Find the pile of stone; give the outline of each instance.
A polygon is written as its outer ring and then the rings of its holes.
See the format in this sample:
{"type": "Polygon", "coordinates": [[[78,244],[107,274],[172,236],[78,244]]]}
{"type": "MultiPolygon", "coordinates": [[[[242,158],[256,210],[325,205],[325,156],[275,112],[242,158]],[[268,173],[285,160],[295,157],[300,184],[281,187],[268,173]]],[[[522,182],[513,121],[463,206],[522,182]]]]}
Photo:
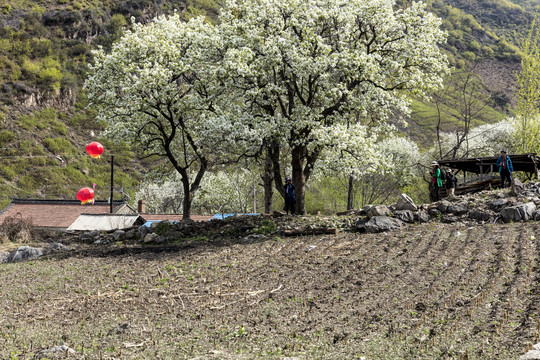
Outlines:
{"type": "Polygon", "coordinates": [[[411,198],[405,194],[401,195],[396,204],[388,206],[383,205],[367,206],[360,211],[361,219],[357,221],[356,226],[357,231],[370,233],[386,231],[399,228],[406,223],[423,223],[431,221],[439,221],[443,223],[464,223],[469,225],[489,223],[504,223],[534,220],[540,220],[540,183],[531,182],[523,184],[516,180],[513,189],[508,189],[484,191],[480,193],[457,197],[448,198],[429,204],[416,205],[411,198]]]}

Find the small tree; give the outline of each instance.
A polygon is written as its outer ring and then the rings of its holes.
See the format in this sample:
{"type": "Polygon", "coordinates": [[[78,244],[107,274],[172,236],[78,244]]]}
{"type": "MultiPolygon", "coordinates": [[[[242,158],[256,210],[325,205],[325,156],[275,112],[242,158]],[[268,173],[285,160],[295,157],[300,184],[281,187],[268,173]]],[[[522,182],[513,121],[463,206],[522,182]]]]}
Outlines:
{"type": "Polygon", "coordinates": [[[234,103],[234,99],[224,99],[228,89],[215,83],[217,77],[211,64],[215,61],[212,57],[219,48],[214,41],[216,36],[214,27],[206,24],[202,18],[195,18],[186,23],[176,14],[169,18],[160,16],[148,25],[134,24],[133,30],[126,33],[107,55],[103,49],[94,52],[95,63],[91,68],[92,75],[85,81],[91,103],[98,111],[98,118],[107,125],[106,134],[115,139],[127,141],[145,157],[155,156],[167,160],[166,166],[161,167],[163,173],[178,172],[183,188],[183,217],[189,218],[193,199],[205,173],[213,164],[231,161],[232,153],[241,146],[236,132],[245,130],[228,122],[235,117],[222,111],[222,104],[229,106],[234,103]]]}
{"type": "Polygon", "coordinates": [[[517,102],[515,108],[515,138],[518,151],[525,153],[530,152],[540,153],[540,46],[540,33],[536,26],[536,13],[529,30],[528,37],[521,43],[521,70],[517,77],[518,92],[517,93],[517,102]]]}

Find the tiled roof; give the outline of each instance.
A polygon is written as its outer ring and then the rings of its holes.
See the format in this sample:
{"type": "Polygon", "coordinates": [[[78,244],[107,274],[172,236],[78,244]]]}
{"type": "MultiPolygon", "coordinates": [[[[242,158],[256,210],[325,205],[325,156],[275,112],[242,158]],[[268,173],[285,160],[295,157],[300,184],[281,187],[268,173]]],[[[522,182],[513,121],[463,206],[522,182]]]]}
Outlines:
{"type": "MultiPolygon", "coordinates": [[[[34,226],[45,228],[67,228],[82,214],[106,214],[110,212],[110,206],[107,201],[97,201],[93,204],[81,205],[79,201],[75,200],[14,199],[9,205],[0,212],[0,224],[8,217],[20,217],[30,220],[34,226]]],[[[112,203],[115,207],[125,203],[124,201],[116,201],[112,203]]]]}
{"type": "MultiPolygon", "coordinates": [[[[144,214],[140,214],[145,220],[150,221],[178,221],[182,220],[183,216],[182,214],[152,214],[142,213],[144,214]]],[[[213,217],[209,215],[191,215],[190,218],[194,221],[199,221],[204,222],[208,221],[213,217]]]]}

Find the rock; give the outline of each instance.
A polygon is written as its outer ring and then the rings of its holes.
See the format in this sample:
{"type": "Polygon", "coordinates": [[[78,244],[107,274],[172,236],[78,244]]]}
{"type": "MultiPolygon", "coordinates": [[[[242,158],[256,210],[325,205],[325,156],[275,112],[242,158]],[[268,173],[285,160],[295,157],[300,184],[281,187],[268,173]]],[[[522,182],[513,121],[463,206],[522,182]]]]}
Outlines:
{"type": "Polygon", "coordinates": [[[8,252],[0,252],[0,263],[6,262],[7,259],[10,253],[8,252]]]}
{"type": "Polygon", "coordinates": [[[517,360],[540,360],[540,351],[538,350],[531,350],[524,355],[518,358],[520,359],[517,360]]]}
{"type": "Polygon", "coordinates": [[[68,247],[62,244],[57,242],[53,242],[48,245],[47,248],[48,251],[68,251],[69,249],[68,247]]]}
{"type": "Polygon", "coordinates": [[[446,212],[448,208],[449,207],[453,204],[452,203],[446,200],[442,200],[438,202],[437,206],[437,210],[438,210],[442,213],[446,212]]]}
{"type": "Polygon", "coordinates": [[[429,215],[432,217],[439,218],[441,216],[441,212],[436,208],[432,208],[428,210],[429,215]]]}
{"type": "Polygon", "coordinates": [[[243,242],[246,243],[253,242],[264,239],[267,237],[263,234],[251,234],[243,238],[243,242]]]}
{"type": "Polygon", "coordinates": [[[430,215],[425,211],[420,211],[416,213],[415,214],[415,221],[419,223],[425,223],[430,221],[430,215]]]}
{"type": "Polygon", "coordinates": [[[383,216],[388,216],[390,212],[387,206],[383,205],[376,205],[372,207],[371,207],[367,213],[368,218],[378,217],[383,216]]]}
{"type": "Polygon", "coordinates": [[[523,184],[520,180],[515,177],[514,176],[512,180],[511,191],[512,195],[516,196],[520,194],[521,194],[524,189],[524,185],[523,184]]]}
{"type": "Polygon", "coordinates": [[[84,232],[79,235],[79,240],[83,242],[92,243],[95,241],[96,237],[98,237],[100,233],[96,230],[92,230],[94,231],[84,232]]]}
{"type": "Polygon", "coordinates": [[[363,231],[370,233],[377,233],[400,228],[403,224],[402,220],[392,218],[387,216],[373,216],[363,227],[363,231]]]}
{"type": "Polygon", "coordinates": [[[5,262],[11,263],[18,262],[25,260],[29,260],[36,259],[44,254],[43,248],[34,248],[27,246],[22,246],[17,249],[11,253],[10,253],[5,262]]]}
{"type": "Polygon", "coordinates": [[[461,219],[456,216],[449,214],[442,214],[441,218],[441,222],[444,223],[455,223],[461,221],[459,220],[461,219]]]}
{"type": "Polygon", "coordinates": [[[539,219],[540,221],[540,210],[536,210],[533,214],[532,216],[532,220],[538,221],[539,219]]]}
{"type": "Polygon", "coordinates": [[[507,223],[513,221],[527,221],[533,218],[533,214],[536,210],[536,206],[531,202],[528,203],[517,205],[516,206],[508,207],[502,210],[501,215],[503,221],[507,223]]]}
{"type": "Polygon", "coordinates": [[[158,234],[152,233],[147,233],[143,240],[143,243],[158,242],[160,242],[160,237],[158,234]]]}
{"type": "Polygon", "coordinates": [[[508,205],[508,200],[504,199],[497,199],[495,200],[489,201],[487,204],[490,209],[496,211],[498,211],[508,205]]]}
{"type": "Polygon", "coordinates": [[[116,230],[112,235],[114,241],[120,241],[125,240],[126,236],[126,232],[123,230],[116,230]]]}
{"type": "Polygon", "coordinates": [[[491,218],[491,214],[490,213],[486,211],[479,210],[473,209],[475,210],[470,211],[468,215],[469,218],[478,221],[487,221],[491,218]]]}
{"type": "Polygon", "coordinates": [[[451,213],[457,216],[459,216],[467,213],[468,211],[468,207],[467,203],[464,203],[463,202],[459,203],[450,205],[447,209],[447,212],[451,213]]]}
{"type": "Polygon", "coordinates": [[[394,217],[404,222],[410,223],[414,223],[415,221],[415,217],[414,213],[410,210],[398,210],[394,212],[394,217]]]}
{"type": "Polygon", "coordinates": [[[144,239],[146,235],[150,232],[150,229],[146,226],[142,225],[140,226],[139,226],[137,230],[139,237],[144,239]]]}
{"type": "Polygon", "coordinates": [[[399,198],[396,204],[395,209],[396,211],[405,210],[413,211],[417,211],[418,209],[413,200],[407,195],[403,193],[399,198]]]}
{"type": "Polygon", "coordinates": [[[55,346],[49,349],[42,350],[35,355],[35,358],[38,359],[56,357],[60,357],[64,358],[68,355],[72,355],[76,354],[75,350],[65,345],[61,345],[63,346],[55,346]]]}
{"type": "Polygon", "coordinates": [[[138,232],[136,229],[129,229],[125,234],[125,239],[127,239],[128,240],[137,238],[138,232]]]}
{"type": "Polygon", "coordinates": [[[366,218],[362,218],[358,220],[357,220],[355,224],[355,226],[356,230],[361,232],[365,232],[365,225],[368,221],[368,219],[366,218]]]}
{"type": "Polygon", "coordinates": [[[273,216],[276,217],[281,217],[286,216],[286,212],[281,210],[276,210],[273,212],[273,216]]]}

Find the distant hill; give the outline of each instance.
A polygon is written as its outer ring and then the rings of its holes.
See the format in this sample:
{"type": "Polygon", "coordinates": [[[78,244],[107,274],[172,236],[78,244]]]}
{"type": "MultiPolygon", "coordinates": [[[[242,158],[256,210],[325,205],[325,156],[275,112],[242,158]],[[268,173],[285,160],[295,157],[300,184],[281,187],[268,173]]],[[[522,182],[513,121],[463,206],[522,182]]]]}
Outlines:
{"type": "MultiPolygon", "coordinates": [[[[108,197],[109,173],[108,156],[114,155],[117,168],[115,187],[127,194],[133,194],[146,166],[126,146],[114,146],[98,136],[103,126],[94,122],[94,114],[86,108],[87,102],[82,85],[86,76],[87,64],[93,60],[90,50],[98,46],[108,49],[121,35],[124,27],[129,28],[132,21],[147,22],[157,15],[171,13],[177,9],[185,19],[198,15],[205,15],[214,22],[219,10],[218,2],[213,0],[128,0],[124,1],[56,0],[5,0],[0,7],[0,160],[0,206],[9,202],[10,197],[72,198],[80,187],[98,183],[98,198],[108,197]],[[84,154],[84,145],[93,140],[102,141],[107,149],[105,157],[97,162],[84,154]]],[[[526,33],[533,16],[533,9],[540,4],[540,0],[429,0],[428,9],[443,18],[443,27],[449,33],[448,44],[442,45],[452,64],[461,69],[471,62],[477,62],[475,70],[494,99],[482,122],[496,121],[509,114],[516,74],[519,69],[519,51],[517,45],[526,33]]],[[[408,130],[425,147],[429,146],[433,138],[434,114],[433,104],[415,100],[408,130]]],[[[446,121],[448,131],[460,125],[458,119],[446,121]]]]}

